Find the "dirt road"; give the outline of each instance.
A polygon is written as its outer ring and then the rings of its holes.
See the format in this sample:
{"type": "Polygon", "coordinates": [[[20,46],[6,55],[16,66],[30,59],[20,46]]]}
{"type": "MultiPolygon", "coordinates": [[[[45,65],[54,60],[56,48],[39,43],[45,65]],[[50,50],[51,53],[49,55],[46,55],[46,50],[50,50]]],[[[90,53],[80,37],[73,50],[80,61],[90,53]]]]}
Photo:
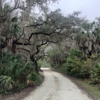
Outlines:
{"type": "Polygon", "coordinates": [[[71,81],[70,80],[59,73],[49,70],[51,69],[46,68],[42,69],[45,71],[43,72],[45,77],[44,81],[35,91],[31,92],[29,96],[23,99],[24,100],[93,100],[87,96],[87,94],[81,90],[71,81]]]}

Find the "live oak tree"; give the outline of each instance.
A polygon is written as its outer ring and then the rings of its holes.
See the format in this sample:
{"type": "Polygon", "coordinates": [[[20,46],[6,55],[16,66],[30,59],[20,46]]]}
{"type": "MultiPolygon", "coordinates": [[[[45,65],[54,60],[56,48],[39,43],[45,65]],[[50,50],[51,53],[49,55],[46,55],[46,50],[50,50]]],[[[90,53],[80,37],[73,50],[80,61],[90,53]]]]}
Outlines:
{"type": "MultiPolygon", "coordinates": [[[[30,56],[30,58],[34,63],[36,67],[36,71],[38,71],[37,60],[36,58],[39,56],[40,56],[41,47],[44,45],[51,43],[57,43],[68,38],[71,38],[72,35],[76,33],[74,32],[78,30],[79,29],[74,28],[79,26],[79,22],[78,24],[77,21],[78,17],[77,16],[73,14],[74,15],[68,15],[68,17],[65,17],[61,14],[59,9],[53,12],[48,12],[47,14],[45,10],[48,10],[46,9],[45,8],[43,15],[37,18],[35,21],[33,19],[33,25],[32,23],[28,25],[27,25],[22,29],[24,29],[24,33],[25,32],[29,32],[23,35],[25,35],[24,40],[23,42],[21,38],[19,40],[15,41],[14,40],[14,44],[23,46],[23,49],[21,46],[20,48],[18,47],[19,50],[22,50],[28,52],[30,56]],[[30,29],[30,31],[27,31],[27,29],[30,29]],[[25,30],[26,28],[26,31],[25,30]]],[[[82,21],[81,19],[80,21],[82,21]]]]}
{"type": "MultiPolygon", "coordinates": [[[[13,5],[10,5],[8,1],[8,3],[6,3],[6,0],[4,1],[0,0],[0,13],[1,11],[0,16],[0,21],[2,25],[0,28],[0,36],[1,34],[0,41],[1,39],[0,44],[0,48],[2,51],[4,47],[5,49],[5,47],[10,49],[14,53],[16,53],[17,45],[21,45],[22,47],[25,46],[31,46],[33,50],[34,48],[36,49],[34,53],[31,54],[33,55],[29,57],[33,60],[34,64],[35,62],[34,58],[33,58],[35,54],[37,54],[39,52],[39,48],[42,44],[43,45],[49,41],[45,40],[41,40],[40,42],[40,39],[36,36],[40,33],[41,35],[41,32],[37,32],[36,34],[36,32],[29,34],[25,34],[24,30],[25,26],[25,25],[21,27],[20,26],[18,23],[19,23],[19,17],[14,14],[18,10],[20,11],[21,9],[24,13],[25,11],[27,16],[29,14],[31,13],[31,7],[33,10],[34,6],[36,6],[37,5],[41,7],[41,5],[46,4],[50,1],[48,0],[42,0],[36,1],[32,0],[28,1],[16,0],[13,2],[13,5]],[[36,41],[34,42],[34,38],[38,38],[35,40],[39,40],[36,42],[36,41]],[[36,37],[35,35],[32,42],[32,38],[35,33],[36,37]],[[34,43],[37,43],[35,45],[34,47],[34,43]],[[25,38],[23,41],[23,37],[25,38]]],[[[43,36],[37,36],[41,38],[43,36]]],[[[41,25],[37,25],[35,26],[40,26],[41,25]]],[[[53,1],[54,2],[57,0],[53,1]]],[[[34,26],[36,25],[32,25],[34,26]]]]}
{"type": "Polygon", "coordinates": [[[86,24],[85,22],[83,29],[82,27],[83,31],[79,32],[75,37],[75,39],[77,42],[77,44],[79,48],[84,54],[85,56],[89,57],[93,54],[98,54],[100,50],[100,45],[99,45],[100,43],[99,39],[100,41],[100,32],[99,25],[97,25],[98,21],[97,23],[93,22],[89,23],[91,22],[87,22],[86,24]]]}
{"type": "MultiPolygon", "coordinates": [[[[29,55],[29,57],[34,63],[36,67],[36,71],[38,71],[38,69],[37,60],[43,56],[40,52],[44,49],[41,49],[43,45],[47,45],[48,44],[53,43],[57,44],[58,42],[62,42],[62,44],[66,44],[67,41],[65,40],[71,39],[71,41],[76,40],[78,44],[78,46],[84,53],[89,54],[89,53],[90,52],[86,53],[84,47],[87,45],[83,45],[83,47],[80,46],[81,43],[85,44],[81,41],[83,41],[81,37],[78,37],[78,33],[80,36],[82,32],[82,35],[84,31],[87,31],[87,33],[83,35],[81,36],[85,36],[86,35],[87,38],[84,39],[86,39],[91,38],[87,35],[90,31],[90,29],[88,29],[86,30],[84,25],[90,25],[88,24],[86,19],[82,18],[79,17],[80,12],[75,12],[66,16],[63,16],[60,11],[60,9],[59,9],[55,11],[49,11],[48,6],[49,3],[52,2],[56,2],[56,0],[25,0],[27,1],[19,0],[15,0],[13,5],[10,5],[10,4],[0,0],[1,3],[0,8],[1,13],[0,14],[0,24],[2,24],[0,27],[0,47],[1,51],[4,47],[8,48],[14,53],[19,53],[19,50],[21,53],[19,54],[24,54],[25,51],[26,53],[25,57],[26,56],[29,55]],[[36,16],[31,14],[32,10],[34,13],[34,7],[37,6],[40,8],[42,14],[40,16],[36,16]],[[2,1],[3,2],[3,6],[2,3],[2,1]]],[[[99,41],[98,37],[100,36],[96,36],[96,37],[97,41],[93,44],[97,43],[98,40],[99,41]]],[[[93,37],[95,37],[95,35],[91,34],[93,35],[89,34],[93,37]]],[[[95,31],[96,35],[97,35],[97,31],[95,31]]]]}

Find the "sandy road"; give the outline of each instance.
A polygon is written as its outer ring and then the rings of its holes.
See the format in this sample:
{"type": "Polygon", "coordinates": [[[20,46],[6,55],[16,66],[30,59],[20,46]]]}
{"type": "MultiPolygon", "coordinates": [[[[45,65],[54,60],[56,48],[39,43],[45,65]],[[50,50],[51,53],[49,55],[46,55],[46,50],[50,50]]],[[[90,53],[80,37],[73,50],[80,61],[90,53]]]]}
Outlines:
{"type": "Polygon", "coordinates": [[[49,69],[44,68],[43,70],[45,71],[43,72],[45,77],[44,81],[35,91],[31,92],[29,96],[23,99],[24,100],[93,100],[87,96],[87,94],[81,90],[71,81],[70,80],[59,73],[52,71],[49,69]]]}

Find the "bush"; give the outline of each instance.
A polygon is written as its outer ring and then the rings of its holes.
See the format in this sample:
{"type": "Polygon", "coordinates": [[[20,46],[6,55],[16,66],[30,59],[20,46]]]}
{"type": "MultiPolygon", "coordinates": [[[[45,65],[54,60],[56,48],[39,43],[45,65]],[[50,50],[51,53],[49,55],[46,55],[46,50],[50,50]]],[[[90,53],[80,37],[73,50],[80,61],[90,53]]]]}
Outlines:
{"type": "Polygon", "coordinates": [[[97,63],[93,68],[91,72],[91,84],[100,84],[100,63],[97,63]]]}
{"type": "Polygon", "coordinates": [[[26,85],[27,80],[27,76],[31,76],[30,80],[35,80],[33,81],[39,80],[38,76],[40,76],[36,74],[34,70],[35,70],[34,67],[34,66],[33,62],[26,62],[22,61],[21,56],[19,55],[13,55],[8,52],[3,52],[1,56],[0,57],[0,62],[1,60],[0,65],[0,93],[6,93],[9,89],[16,91],[14,90],[19,90],[25,87],[26,85]],[[13,87],[11,88],[9,87],[13,87]]]}
{"type": "Polygon", "coordinates": [[[2,75],[0,77],[0,93],[4,92],[8,92],[6,91],[12,89],[12,84],[13,86],[14,82],[10,76],[6,76],[2,75]]]}
{"type": "Polygon", "coordinates": [[[80,77],[80,78],[84,78],[89,79],[90,77],[90,70],[91,72],[92,64],[91,66],[92,60],[90,59],[86,59],[88,60],[83,60],[81,64],[80,77]]]}
{"type": "Polygon", "coordinates": [[[35,83],[30,85],[33,85],[37,84],[37,86],[40,82],[41,84],[42,79],[40,74],[35,72],[30,73],[27,77],[27,81],[28,79],[32,84],[32,82],[35,83]]]}
{"type": "Polygon", "coordinates": [[[66,66],[66,70],[67,74],[68,74],[75,77],[80,78],[89,78],[90,75],[89,70],[89,66],[88,68],[89,63],[90,62],[86,60],[86,59],[78,49],[71,49],[70,52],[68,59],[67,57],[66,66]]]}

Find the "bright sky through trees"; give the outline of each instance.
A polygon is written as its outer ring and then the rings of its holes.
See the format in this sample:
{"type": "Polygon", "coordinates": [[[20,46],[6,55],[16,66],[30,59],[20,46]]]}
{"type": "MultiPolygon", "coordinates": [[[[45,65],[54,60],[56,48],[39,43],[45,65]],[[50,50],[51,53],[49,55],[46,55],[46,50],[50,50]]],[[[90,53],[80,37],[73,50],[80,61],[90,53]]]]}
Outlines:
{"type": "Polygon", "coordinates": [[[68,13],[73,13],[73,11],[81,11],[82,12],[81,16],[83,17],[87,17],[86,18],[93,21],[95,18],[100,16],[100,10],[99,12],[100,4],[100,0],[59,0],[57,5],[57,2],[56,4],[52,4],[50,7],[51,10],[56,10],[54,9],[60,8],[62,13],[65,15],[70,14],[68,13]]]}

